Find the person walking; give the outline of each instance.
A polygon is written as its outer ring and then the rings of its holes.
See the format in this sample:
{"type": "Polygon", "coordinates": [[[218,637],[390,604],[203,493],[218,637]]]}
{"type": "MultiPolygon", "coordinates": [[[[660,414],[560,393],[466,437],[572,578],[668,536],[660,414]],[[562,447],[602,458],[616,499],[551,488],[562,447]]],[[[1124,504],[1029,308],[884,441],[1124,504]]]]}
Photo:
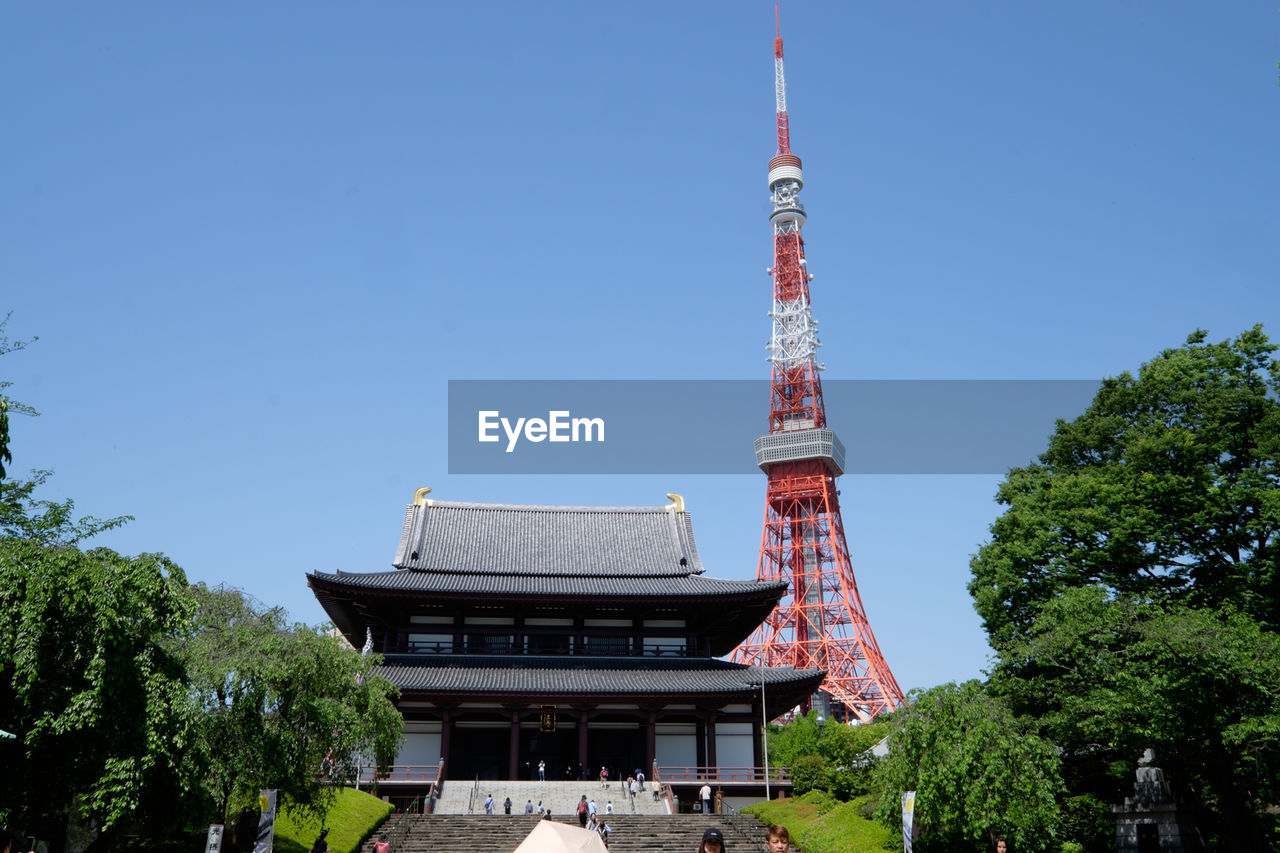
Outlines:
{"type": "Polygon", "coordinates": [[[587,799],[586,794],[582,795],[577,807],[577,813],[580,824],[581,827],[585,828],[588,816],[587,803],[587,799]]]}
{"type": "Polygon", "coordinates": [[[487,815],[493,815],[494,801],[491,794],[488,794],[484,802],[484,810],[487,815]]]}
{"type": "Polygon", "coordinates": [[[709,784],[704,784],[699,791],[699,798],[701,801],[702,809],[704,814],[711,814],[711,799],[712,793],[709,784]]]}
{"type": "Polygon", "coordinates": [[[390,847],[387,834],[383,833],[379,837],[378,841],[373,845],[372,853],[390,853],[390,847]]]}
{"type": "Polygon", "coordinates": [[[631,800],[634,802],[636,796],[638,791],[638,784],[636,778],[631,778],[629,785],[629,792],[631,800]]]}
{"type": "Polygon", "coordinates": [[[636,778],[638,783],[639,790],[643,792],[644,788],[645,776],[642,770],[637,770],[636,774],[636,778]]]}
{"type": "Polygon", "coordinates": [[[600,770],[600,781],[601,787],[607,789],[608,787],[608,767],[602,766],[600,770]]]}
{"type": "Polygon", "coordinates": [[[510,816],[513,803],[508,795],[504,801],[504,813],[510,816]]]}
{"type": "Polygon", "coordinates": [[[595,800],[591,799],[588,804],[588,813],[590,817],[594,819],[597,814],[598,809],[595,800]]]}
{"type": "Polygon", "coordinates": [[[538,777],[539,781],[545,781],[546,779],[545,772],[546,774],[546,767],[545,760],[540,760],[538,764],[538,777]]]}

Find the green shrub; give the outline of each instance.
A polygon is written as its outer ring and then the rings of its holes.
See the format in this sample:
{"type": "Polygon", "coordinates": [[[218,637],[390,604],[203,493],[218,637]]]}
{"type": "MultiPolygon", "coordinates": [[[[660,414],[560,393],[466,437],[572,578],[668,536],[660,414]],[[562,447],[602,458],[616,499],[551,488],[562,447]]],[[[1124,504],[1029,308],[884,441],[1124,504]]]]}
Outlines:
{"type": "Polygon", "coordinates": [[[842,804],[832,803],[830,808],[817,820],[802,828],[796,838],[799,846],[807,853],[873,853],[877,851],[900,849],[900,834],[874,821],[863,818],[861,812],[864,804],[860,799],[842,804]]]}
{"type": "Polygon", "coordinates": [[[825,787],[833,796],[842,801],[848,801],[866,794],[871,791],[874,781],[874,764],[868,764],[864,766],[848,767],[844,766],[829,768],[825,787]]]}
{"type": "Polygon", "coordinates": [[[806,793],[800,797],[800,801],[814,806],[818,815],[825,814],[838,804],[834,797],[831,796],[829,792],[821,789],[815,789],[806,793]]]}
{"type": "Polygon", "coordinates": [[[812,791],[803,796],[758,803],[741,809],[743,813],[752,814],[765,825],[780,824],[787,828],[794,842],[807,853],[880,853],[885,850],[901,850],[901,834],[863,816],[875,807],[869,796],[841,805],[823,791],[812,791]]]}
{"type": "Polygon", "coordinates": [[[826,760],[818,755],[810,754],[798,757],[791,765],[790,773],[795,794],[799,796],[815,790],[824,790],[827,783],[827,769],[826,760]]]}

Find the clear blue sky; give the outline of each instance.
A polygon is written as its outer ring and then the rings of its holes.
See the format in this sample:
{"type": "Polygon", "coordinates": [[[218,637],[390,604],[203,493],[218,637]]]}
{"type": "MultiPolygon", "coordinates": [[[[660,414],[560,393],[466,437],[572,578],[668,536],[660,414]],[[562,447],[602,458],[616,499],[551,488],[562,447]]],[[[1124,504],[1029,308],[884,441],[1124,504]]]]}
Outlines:
{"type": "MultiPolygon", "coordinates": [[[[541,503],[659,504],[669,490],[685,494],[712,575],[754,577],[763,508],[764,476],[450,477],[444,440],[446,380],[468,378],[765,378],[771,248],[765,172],[774,147],[771,2],[604,3],[8,4],[0,13],[0,309],[14,311],[8,333],[40,342],[0,361],[13,395],[44,413],[14,420],[14,469],[55,468],[46,497],[73,496],[84,513],[138,517],[101,542],[125,552],[166,551],[196,579],[240,587],[308,623],[324,617],[305,585],[305,571],[387,569],[413,489],[428,484],[440,499],[541,503]]],[[[788,2],[783,9],[793,148],[805,160],[808,254],[829,379],[1095,378],[1134,368],[1200,326],[1220,340],[1261,321],[1279,336],[1280,18],[1275,3],[788,2]]],[[[987,663],[986,643],[966,592],[969,560],[996,514],[996,477],[844,477],[844,516],[860,588],[881,647],[905,689],[976,676],[987,663]]]]}

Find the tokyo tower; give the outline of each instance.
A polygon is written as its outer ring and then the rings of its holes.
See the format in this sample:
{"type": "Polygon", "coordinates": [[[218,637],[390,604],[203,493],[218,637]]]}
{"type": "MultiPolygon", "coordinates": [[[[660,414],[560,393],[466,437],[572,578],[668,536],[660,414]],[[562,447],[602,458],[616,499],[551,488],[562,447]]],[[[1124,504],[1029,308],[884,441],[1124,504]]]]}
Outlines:
{"type": "Polygon", "coordinates": [[[780,27],[777,23],[774,45],[778,152],[769,161],[768,183],[771,194],[774,239],[772,337],[768,348],[772,367],[769,433],[755,440],[756,461],[767,476],[766,506],[757,576],[760,581],[786,580],[790,588],[771,614],[732,654],[732,660],[753,665],[827,670],[827,676],[808,705],[833,718],[864,723],[901,705],[903,694],[880,651],[862,605],[850,561],[839,508],[836,478],[843,473],[845,450],[839,439],[827,426],[816,351],[820,344],[810,301],[808,268],[801,231],[807,217],[798,196],[804,184],[800,158],[791,152],[780,27]]]}

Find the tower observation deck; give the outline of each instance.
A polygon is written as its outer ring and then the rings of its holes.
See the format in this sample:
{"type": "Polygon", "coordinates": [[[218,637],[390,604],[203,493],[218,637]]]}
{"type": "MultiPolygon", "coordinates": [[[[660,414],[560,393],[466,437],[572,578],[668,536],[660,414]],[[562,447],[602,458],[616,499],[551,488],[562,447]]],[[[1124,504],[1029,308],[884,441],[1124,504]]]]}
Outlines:
{"type": "Polygon", "coordinates": [[[807,216],[799,197],[804,184],[801,159],[791,152],[780,25],[774,40],[777,152],[769,161],[768,182],[772,202],[773,262],[772,336],[768,347],[771,372],[769,432],[755,440],[756,461],[767,476],[766,506],[757,575],[759,581],[787,581],[788,592],[761,625],[732,653],[732,660],[759,666],[827,669],[827,676],[804,709],[816,707],[829,717],[864,723],[901,705],[903,694],[877,645],[854,578],[840,512],[835,479],[844,472],[845,447],[827,425],[820,375],[818,325],[811,307],[809,284],[813,277],[808,268],[802,231],[807,216]]]}

